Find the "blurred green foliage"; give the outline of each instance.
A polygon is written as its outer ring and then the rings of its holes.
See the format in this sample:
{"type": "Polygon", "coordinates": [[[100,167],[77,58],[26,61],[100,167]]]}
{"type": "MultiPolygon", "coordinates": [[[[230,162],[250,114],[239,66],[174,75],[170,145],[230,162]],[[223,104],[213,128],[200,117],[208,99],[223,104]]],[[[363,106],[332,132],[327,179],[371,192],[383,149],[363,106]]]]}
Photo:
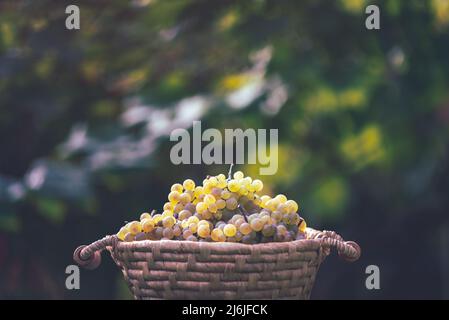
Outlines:
{"type": "MultiPolygon", "coordinates": [[[[440,226],[449,224],[446,210],[448,206],[449,42],[449,2],[444,0],[374,1],[381,7],[381,31],[367,31],[364,26],[366,0],[249,1],[111,0],[83,1],[0,1],[0,251],[0,297],[79,298],[124,298],[122,286],[112,262],[101,267],[102,280],[90,275],[85,290],[74,294],[63,289],[64,267],[71,262],[71,253],[78,244],[94,241],[151,208],[161,208],[170,184],[190,176],[200,182],[205,175],[228,171],[226,166],[174,166],[168,162],[171,144],[167,138],[173,128],[191,126],[193,120],[202,119],[204,128],[279,128],[279,170],[276,176],[261,177],[271,192],[281,192],[299,201],[304,215],[312,227],[334,229],[362,244],[365,256],[361,263],[376,263],[389,271],[381,297],[442,297],[446,271],[433,272],[427,282],[416,280],[417,290],[410,290],[408,280],[416,275],[414,270],[404,271],[404,266],[413,265],[423,272],[433,265],[444,265],[438,249],[440,226]],[[81,30],[65,30],[65,5],[78,4],[81,11],[81,30]],[[406,244],[419,240],[413,250],[406,244]]],[[[316,297],[368,297],[356,266],[345,273],[335,264],[339,279],[324,269],[315,291],[316,297]]],[[[240,168],[255,177],[258,173],[257,166],[250,165],[240,168]]]]}

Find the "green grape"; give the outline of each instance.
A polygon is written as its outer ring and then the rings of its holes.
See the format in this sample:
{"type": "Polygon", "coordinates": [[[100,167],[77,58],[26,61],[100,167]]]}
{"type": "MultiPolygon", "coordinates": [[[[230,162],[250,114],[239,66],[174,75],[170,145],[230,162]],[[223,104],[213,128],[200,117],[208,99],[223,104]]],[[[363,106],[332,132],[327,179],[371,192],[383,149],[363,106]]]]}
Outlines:
{"type": "Polygon", "coordinates": [[[269,224],[273,223],[272,222],[272,220],[270,216],[269,215],[265,215],[260,218],[260,219],[264,225],[269,224]]]}
{"type": "Polygon", "coordinates": [[[289,206],[284,203],[280,203],[282,204],[279,204],[276,210],[277,211],[281,212],[282,214],[286,214],[290,212],[290,210],[289,206]]]}
{"type": "Polygon", "coordinates": [[[226,208],[230,210],[234,210],[238,207],[238,203],[236,199],[235,198],[231,198],[227,200],[226,201],[226,208]]]}
{"type": "Polygon", "coordinates": [[[166,211],[172,211],[173,213],[174,209],[174,205],[170,202],[166,202],[163,207],[163,210],[166,211]]]}
{"type": "Polygon", "coordinates": [[[124,241],[129,242],[135,241],[134,240],[134,234],[133,234],[130,232],[126,233],[126,234],[124,238],[124,241]]]}
{"type": "Polygon", "coordinates": [[[271,201],[271,197],[266,195],[264,195],[260,197],[261,202],[261,206],[262,208],[266,208],[266,204],[270,199],[271,201]]]}
{"type": "Polygon", "coordinates": [[[226,201],[222,199],[218,199],[215,204],[216,204],[218,210],[221,210],[225,208],[226,206],[226,201]]]}
{"type": "Polygon", "coordinates": [[[202,213],[206,211],[208,208],[208,207],[207,203],[203,202],[199,202],[196,206],[196,210],[198,213],[202,213]]]}
{"type": "Polygon", "coordinates": [[[273,211],[271,215],[271,218],[277,221],[278,222],[280,222],[282,220],[283,216],[283,214],[281,212],[277,211],[273,211]]]}
{"type": "Polygon", "coordinates": [[[210,231],[208,223],[207,225],[200,225],[197,230],[197,233],[200,237],[205,238],[209,236],[210,235],[210,231]]]}
{"type": "Polygon", "coordinates": [[[190,179],[186,179],[183,183],[183,188],[186,190],[193,191],[195,188],[195,183],[194,181],[190,179]]]}
{"type": "Polygon", "coordinates": [[[236,180],[230,180],[228,183],[228,187],[229,191],[234,192],[238,192],[240,188],[240,183],[236,180]]]}
{"type": "Polygon", "coordinates": [[[180,193],[184,192],[183,191],[183,186],[181,184],[177,183],[173,184],[171,187],[171,191],[174,192],[174,191],[180,193]]]}
{"type": "Polygon", "coordinates": [[[274,199],[272,199],[268,200],[265,204],[265,208],[269,209],[270,211],[274,211],[276,210],[279,203],[278,201],[274,199]]]}
{"type": "Polygon", "coordinates": [[[243,172],[239,171],[238,171],[234,173],[233,177],[234,179],[239,180],[244,178],[244,176],[243,172]]]}
{"type": "Polygon", "coordinates": [[[136,234],[142,231],[142,229],[141,225],[139,221],[133,221],[129,224],[128,231],[135,235],[136,234]]]}
{"type": "Polygon", "coordinates": [[[192,201],[192,198],[190,194],[188,193],[184,193],[180,195],[180,202],[185,205],[186,204],[192,201]]]}
{"type": "Polygon", "coordinates": [[[237,231],[236,227],[232,224],[227,224],[223,229],[224,234],[228,237],[234,237],[237,231]]]}
{"type": "Polygon", "coordinates": [[[247,220],[248,220],[249,223],[254,219],[259,217],[259,214],[258,213],[254,213],[250,215],[247,220]]]}
{"type": "Polygon", "coordinates": [[[231,192],[230,192],[227,190],[223,190],[221,193],[221,197],[223,200],[227,200],[227,199],[231,198],[231,192]]]}
{"type": "Polygon", "coordinates": [[[155,225],[154,221],[150,218],[147,218],[143,220],[142,219],[141,224],[143,232],[147,232],[146,233],[150,232],[154,229],[155,225]]]}
{"type": "Polygon", "coordinates": [[[164,228],[170,228],[176,223],[176,219],[174,217],[168,216],[170,217],[167,217],[162,220],[162,224],[164,228]]]}
{"type": "Polygon", "coordinates": [[[247,235],[251,233],[252,230],[250,224],[245,222],[240,225],[239,230],[243,235],[247,235]]]}
{"type": "Polygon", "coordinates": [[[277,233],[278,233],[282,235],[283,235],[287,233],[287,228],[283,225],[277,225],[277,233]]]}
{"type": "Polygon", "coordinates": [[[180,200],[181,193],[177,191],[173,191],[169,193],[168,198],[169,201],[174,204],[178,203],[180,200]]]}
{"type": "Polygon", "coordinates": [[[149,213],[145,212],[146,213],[142,213],[140,216],[140,221],[141,221],[147,218],[151,218],[151,215],[149,213]]]}
{"type": "Polygon", "coordinates": [[[257,231],[261,231],[264,225],[264,224],[261,219],[257,218],[255,218],[251,220],[250,225],[253,230],[259,232],[257,231]]]}

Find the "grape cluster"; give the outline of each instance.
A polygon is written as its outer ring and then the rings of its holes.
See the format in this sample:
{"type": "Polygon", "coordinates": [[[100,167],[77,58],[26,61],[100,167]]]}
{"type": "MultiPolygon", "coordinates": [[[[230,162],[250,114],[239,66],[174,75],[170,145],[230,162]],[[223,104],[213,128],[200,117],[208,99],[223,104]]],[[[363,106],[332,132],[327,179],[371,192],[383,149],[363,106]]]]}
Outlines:
{"type": "Polygon", "coordinates": [[[290,200],[284,195],[280,194],[274,197],[266,195],[259,195],[263,188],[263,182],[244,175],[240,170],[228,179],[222,174],[204,179],[202,186],[197,186],[193,180],[187,179],[181,184],[177,183],[172,186],[167,201],[163,207],[162,213],[142,213],[139,221],[133,221],[126,224],[117,234],[118,238],[123,241],[158,240],[177,240],[219,242],[236,242],[248,244],[291,241],[305,238],[306,222],[298,214],[298,205],[294,200],[290,200]]]}

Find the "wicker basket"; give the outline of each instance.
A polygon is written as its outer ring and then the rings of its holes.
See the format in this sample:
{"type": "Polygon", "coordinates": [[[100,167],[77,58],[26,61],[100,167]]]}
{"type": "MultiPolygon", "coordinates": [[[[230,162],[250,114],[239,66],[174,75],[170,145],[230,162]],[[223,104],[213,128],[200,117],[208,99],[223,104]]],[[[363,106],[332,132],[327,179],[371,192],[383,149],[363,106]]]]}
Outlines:
{"type": "Polygon", "coordinates": [[[308,228],[307,239],[288,242],[249,245],[237,243],[216,243],[181,241],[157,241],[121,242],[114,236],[108,236],[87,246],[79,246],[74,253],[74,260],[81,266],[91,269],[97,268],[101,261],[101,251],[106,248],[122,271],[130,289],[136,299],[308,299],[310,295],[319,266],[329,253],[331,248],[335,248],[340,256],[348,261],[356,261],[360,256],[360,247],[354,242],[345,242],[336,232],[326,231],[318,231],[308,228]]]}

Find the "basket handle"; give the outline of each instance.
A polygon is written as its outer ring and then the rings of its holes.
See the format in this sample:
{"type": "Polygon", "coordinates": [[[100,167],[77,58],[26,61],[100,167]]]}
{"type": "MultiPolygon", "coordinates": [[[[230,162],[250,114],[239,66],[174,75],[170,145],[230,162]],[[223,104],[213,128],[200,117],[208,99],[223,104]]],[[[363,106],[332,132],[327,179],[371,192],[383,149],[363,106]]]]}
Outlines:
{"type": "Polygon", "coordinates": [[[86,268],[92,270],[98,267],[101,263],[101,252],[108,246],[114,246],[118,239],[114,234],[113,236],[107,236],[88,245],[82,245],[75,249],[73,256],[74,261],[80,266],[86,268]]]}
{"type": "Polygon", "coordinates": [[[315,236],[322,239],[322,244],[323,248],[330,250],[331,248],[335,248],[339,256],[346,261],[353,262],[359,259],[361,255],[361,249],[359,245],[355,242],[351,241],[345,241],[340,235],[333,231],[329,231],[324,230],[324,231],[320,232],[315,236]]]}

